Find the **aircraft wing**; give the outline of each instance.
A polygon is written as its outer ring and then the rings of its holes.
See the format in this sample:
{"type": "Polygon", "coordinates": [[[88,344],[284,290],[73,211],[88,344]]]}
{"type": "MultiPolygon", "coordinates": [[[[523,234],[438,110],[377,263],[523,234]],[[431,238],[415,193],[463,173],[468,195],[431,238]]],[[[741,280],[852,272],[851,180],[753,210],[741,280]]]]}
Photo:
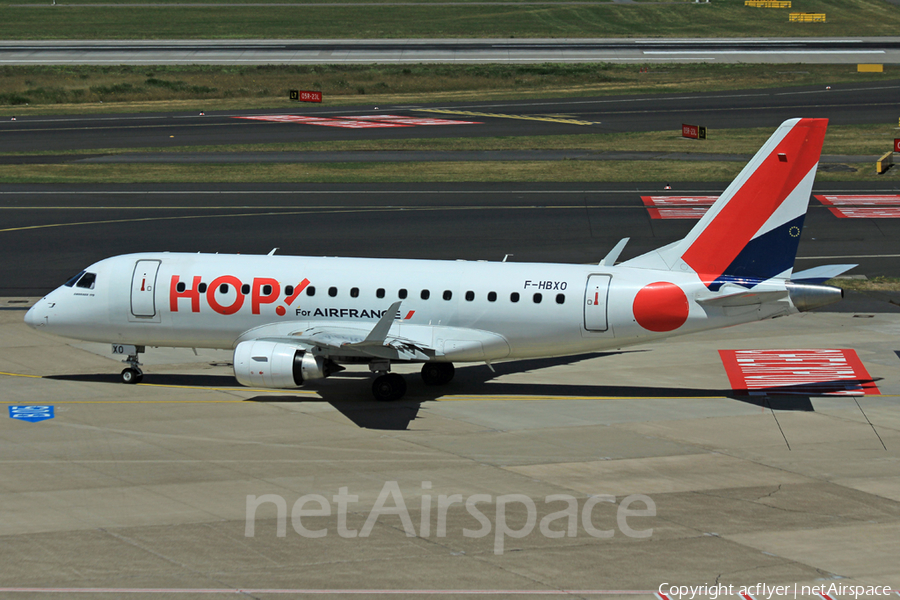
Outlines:
{"type": "Polygon", "coordinates": [[[423,343],[396,335],[390,335],[390,331],[400,307],[401,302],[395,302],[371,329],[340,324],[321,324],[302,328],[287,335],[274,337],[266,336],[258,339],[300,346],[309,349],[317,348],[320,355],[359,356],[395,360],[430,360],[436,355],[435,349],[423,343]]]}
{"type": "Polygon", "coordinates": [[[374,325],[349,323],[345,321],[318,321],[271,324],[245,332],[234,344],[252,340],[268,341],[292,345],[307,350],[315,350],[315,354],[339,360],[348,358],[365,359],[379,359],[395,361],[429,361],[439,357],[448,360],[480,360],[502,358],[509,354],[509,346],[504,337],[494,333],[482,330],[434,325],[416,325],[397,322],[395,318],[399,311],[400,302],[395,302],[374,325]]]}

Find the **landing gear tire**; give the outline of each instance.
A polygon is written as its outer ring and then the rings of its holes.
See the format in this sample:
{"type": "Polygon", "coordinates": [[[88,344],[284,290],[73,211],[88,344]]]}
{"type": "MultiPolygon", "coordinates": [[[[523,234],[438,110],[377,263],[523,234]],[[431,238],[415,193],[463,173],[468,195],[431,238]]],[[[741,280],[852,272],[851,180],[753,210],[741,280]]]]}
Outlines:
{"type": "Polygon", "coordinates": [[[455,369],[452,363],[432,362],[427,362],[422,365],[421,376],[425,384],[435,386],[444,385],[450,382],[454,378],[455,369]]]}
{"type": "Polygon", "coordinates": [[[393,373],[388,373],[377,377],[373,383],[372,392],[376,400],[385,402],[398,400],[403,397],[406,392],[407,386],[405,380],[401,375],[393,373]]]}
{"type": "Polygon", "coordinates": [[[136,384],[141,382],[143,374],[139,369],[129,368],[125,368],[121,373],[121,378],[123,383],[128,384],[136,384]]]}

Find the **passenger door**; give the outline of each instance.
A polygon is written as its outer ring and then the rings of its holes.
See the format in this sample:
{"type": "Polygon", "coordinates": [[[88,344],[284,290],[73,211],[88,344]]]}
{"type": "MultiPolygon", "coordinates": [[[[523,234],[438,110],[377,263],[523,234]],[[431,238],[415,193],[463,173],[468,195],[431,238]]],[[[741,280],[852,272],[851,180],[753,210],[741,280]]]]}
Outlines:
{"type": "Polygon", "coordinates": [[[584,305],[584,326],[587,331],[608,331],[608,326],[607,309],[609,288],[611,275],[593,274],[588,277],[585,294],[584,305]]]}
{"type": "Polygon", "coordinates": [[[155,305],[155,291],[157,275],[160,264],[160,260],[138,260],[134,268],[131,290],[131,312],[133,316],[147,319],[155,317],[157,313],[155,305]]]}

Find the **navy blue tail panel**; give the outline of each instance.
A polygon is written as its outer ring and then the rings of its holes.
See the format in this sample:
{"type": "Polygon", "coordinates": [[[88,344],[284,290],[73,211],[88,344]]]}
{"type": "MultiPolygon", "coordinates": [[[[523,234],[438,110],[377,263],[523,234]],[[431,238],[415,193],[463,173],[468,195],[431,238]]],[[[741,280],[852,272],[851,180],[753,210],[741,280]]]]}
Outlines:
{"type": "Polygon", "coordinates": [[[725,272],[708,286],[711,291],[718,291],[724,283],[731,281],[752,287],[764,280],[769,279],[793,267],[805,218],[804,214],[760,236],[750,240],[728,267],[725,272]]]}

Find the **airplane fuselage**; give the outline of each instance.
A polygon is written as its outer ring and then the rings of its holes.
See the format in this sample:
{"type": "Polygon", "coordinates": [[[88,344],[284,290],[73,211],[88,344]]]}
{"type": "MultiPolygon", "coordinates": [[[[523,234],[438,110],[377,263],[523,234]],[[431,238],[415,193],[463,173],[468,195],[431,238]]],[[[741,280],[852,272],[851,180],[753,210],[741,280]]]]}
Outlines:
{"type": "Polygon", "coordinates": [[[488,360],[560,355],[604,349],[796,312],[789,301],[753,305],[731,310],[703,307],[695,301],[711,294],[696,275],[609,266],[530,263],[161,253],[122,255],[95,263],[85,271],[96,274],[91,287],[62,286],[43,299],[29,318],[31,323],[60,335],[91,341],[154,346],[233,349],[242,339],[279,335],[323,325],[371,327],[396,300],[403,303],[391,332],[439,349],[438,360],[488,360]],[[481,343],[482,353],[473,355],[466,342],[481,343]],[[484,332],[484,337],[464,332],[484,332]]]}

